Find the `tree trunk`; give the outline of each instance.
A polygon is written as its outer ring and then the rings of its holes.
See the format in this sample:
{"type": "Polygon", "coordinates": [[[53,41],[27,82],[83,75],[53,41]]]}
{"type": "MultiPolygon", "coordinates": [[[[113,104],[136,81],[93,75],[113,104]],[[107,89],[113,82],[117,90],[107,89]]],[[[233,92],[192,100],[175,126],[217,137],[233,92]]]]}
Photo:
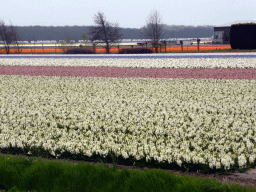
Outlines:
{"type": "Polygon", "coordinates": [[[158,46],[156,42],[155,45],[155,52],[158,53],[158,46]]]}
{"type": "Polygon", "coordinates": [[[197,46],[199,52],[199,49],[200,39],[197,39],[197,46]]]}
{"type": "Polygon", "coordinates": [[[9,47],[7,44],[6,49],[6,53],[9,54],[9,50],[10,52],[9,47]]]}
{"type": "Polygon", "coordinates": [[[105,43],[107,44],[106,47],[106,53],[109,54],[109,43],[105,43]]]}

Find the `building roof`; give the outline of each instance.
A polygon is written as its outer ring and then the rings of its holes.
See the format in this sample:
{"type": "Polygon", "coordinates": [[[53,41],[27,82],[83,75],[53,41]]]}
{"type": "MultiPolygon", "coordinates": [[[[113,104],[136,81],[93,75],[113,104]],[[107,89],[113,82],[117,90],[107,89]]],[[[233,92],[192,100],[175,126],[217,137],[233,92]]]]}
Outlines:
{"type": "Polygon", "coordinates": [[[233,24],[246,23],[256,23],[256,20],[238,20],[236,21],[235,21],[228,23],[220,25],[216,25],[215,27],[229,27],[233,24]]]}

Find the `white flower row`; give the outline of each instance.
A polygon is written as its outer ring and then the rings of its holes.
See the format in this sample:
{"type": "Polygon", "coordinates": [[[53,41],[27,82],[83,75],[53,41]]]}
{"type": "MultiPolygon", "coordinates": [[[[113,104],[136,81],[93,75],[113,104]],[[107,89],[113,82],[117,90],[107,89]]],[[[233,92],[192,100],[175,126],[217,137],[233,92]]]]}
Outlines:
{"type": "Polygon", "coordinates": [[[81,151],[89,157],[94,152],[103,156],[111,149],[117,154],[127,158],[132,155],[138,160],[144,157],[148,160],[154,159],[160,162],[177,162],[181,167],[184,162],[207,164],[211,167],[219,169],[223,166],[228,170],[238,160],[239,166],[244,167],[256,160],[256,80],[184,79],[138,79],[62,77],[1,76],[0,77],[0,148],[4,148],[10,145],[24,148],[25,144],[32,146],[41,146],[45,149],[49,149],[54,156],[57,149],[61,151],[68,151],[74,154],[81,151]]]}
{"type": "Polygon", "coordinates": [[[77,58],[79,59],[71,58],[73,59],[50,58],[21,59],[5,58],[1,58],[0,62],[0,66],[61,66],[86,66],[109,67],[142,68],[256,68],[256,58],[175,58],[141,59],[110,59],[112,58],[106,59],[86,59],[88,58],[83,59],[77,58]]]}

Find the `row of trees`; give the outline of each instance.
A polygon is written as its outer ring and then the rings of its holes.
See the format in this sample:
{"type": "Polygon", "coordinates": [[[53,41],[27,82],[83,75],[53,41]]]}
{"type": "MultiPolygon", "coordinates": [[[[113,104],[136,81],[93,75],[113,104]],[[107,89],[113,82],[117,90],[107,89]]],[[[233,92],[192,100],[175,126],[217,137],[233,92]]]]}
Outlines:
{"type": "MultiPolygon", "coordinates": [[[[88,34],[90,38],[88,38],[86,34],[83,34],[82,37],[84,40],[89,39],[94,43],[94,47],[96,44],[95,40],[103,40],[106,45],[105,50],[108,55],[110,48],[110,44],[118,41],[122,36],[118,23],[113,24],[106,20],[106,18],[102,12],[98,12],[94,17],[95,26],[91,27],[88,34]]],[[[157,52],[159,43],[158,45],[159,40],[163,37],[163,29],[161,23],[161,19],[159,13],[155,10],[150,13],[150,14],[146,21],[146,25],[143,27],[142,32],[144,36],[149,39],[152,39],[155,50],[157,52]]],[[[12,25],[7,26],[4,21],[0,21],[0,40],[4,41],[4,45],[6,50],[6,53],[9,54],[10,48],[10,44],[14,43],[18,46],[19,37],[15,29],[12,25]]],[[[69,43],[72,39],[68,34],[65,42],[69,43]]]]}
{"type": "MultiPolygon", "coordinates": [[[[96,26],[92,27],[90,30],[89,35],[91,36],[90,41],[100,40],[104,41],[106,44],[106,53],[109,53],[109,44],[119,40],[120,39],[122,35],[120,33],[119,26],[117,23],[113,24],[107,21],[103,13],[102,12],[98,12],[94,17],[94,22],[96,26]]],[[[155,10],[153,11],[152,11],[148,18],[146,22],[146,26],[144,26],[142,30],[144,35],[149,39],[152,39],[154,48],[155,47],[156,53],[158,50],[158,43],[161,38],[162,38],[163,34],[163,29],[161,23],[161,19],[159,13],[155,10]]]]}

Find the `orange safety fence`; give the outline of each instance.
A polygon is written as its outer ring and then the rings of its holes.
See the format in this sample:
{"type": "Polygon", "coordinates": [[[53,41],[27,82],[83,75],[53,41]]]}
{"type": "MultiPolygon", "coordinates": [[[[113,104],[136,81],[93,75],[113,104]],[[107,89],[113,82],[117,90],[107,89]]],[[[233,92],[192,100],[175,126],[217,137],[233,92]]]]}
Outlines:
{"type": "MultiPolygon", "coordinates": [[[[65,51],[62,49],[56,48],[43,48],[45,49],[39,48],[33,48],[31,49],[25,48],[23,49],[19,49],[19,53],[60,53],[65,51]]],[[[231,46],[218,46],[215,45],[211,46],[199,46],[199,51],[208,50],[216,50],[231,49],[231,46]]],[[[181,46],[175,46],[173,47],[166,47],[166,50],[167,52],[172,51],[182,51],[181,46]]],[[[183,51],[196,51],[198,50],[197,46],[183,46],[183,51]]],[[[107,51],[103,48],[96,48],[96,52],[99,53],[104,53],[107,51]]],[[[113,52],[117,52],[122,49],[126,49],[124,48],[119,48],[121,49],[115,48],[110,48],[110,53],[113,52]]],[[[10,53],[18,53],[18,49],[10,49],[10,53]]],[[[2,48],[1,50],[0,48],[0,53],[6,53],[6,50],[2,48]]],[[[161,52],[165,52],[165,47],[161,47],[161,52]]],[[[154,48],[150,48],[152,47],[148,48],[154,51],[154,48]]],[[[158,50],[160,53],[160,48],[158,50]]]]}

